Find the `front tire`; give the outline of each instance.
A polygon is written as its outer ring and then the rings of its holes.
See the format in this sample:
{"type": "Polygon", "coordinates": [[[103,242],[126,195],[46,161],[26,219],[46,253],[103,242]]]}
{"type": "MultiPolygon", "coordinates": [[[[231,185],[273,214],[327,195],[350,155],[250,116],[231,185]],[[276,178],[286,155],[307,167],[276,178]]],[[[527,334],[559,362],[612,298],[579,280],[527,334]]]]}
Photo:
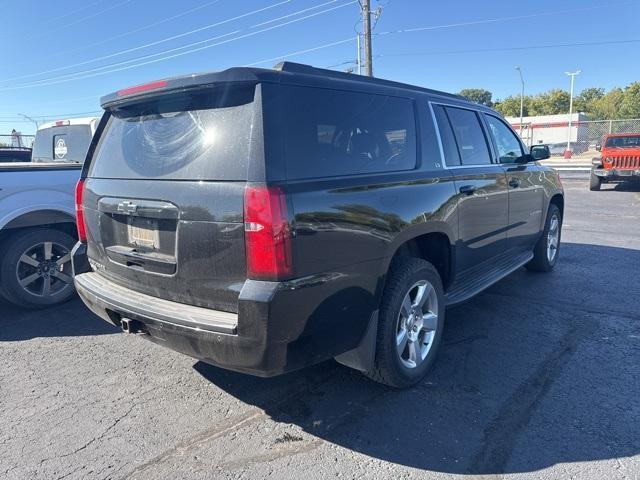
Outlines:
{"type": "Polygon", "coordinates": [[[525,267],[531,271],[547,272],[551,271],[554,267],[557,261],[559,252],[561,235],[562,221],[562,216],[558,206],[554,204],[550,204],[548,211],[544,229],[542,234],[534,248],[534,257],[525,267]]]}
{"type": "Polygon", "coordinates": [[[590,174],[589,190],[592,191],[598,191],[601,189],[602,179],[598,176],[593,173],[590,174]]]}
{"type": "Polygon", "coordinates": [[[67,301],[73,294],[74,290],[71,268],[71,250],[75,243],[74,238],[63,232],[56,230],[44,228],[19,230],[9,236],[3,245],[3,255],[0,261],[0,282],[3,296],[9,302],[19,306],[34,308],[42,308],[67,301]]]}
{"type": "Polygon", "coordinates": [[[404,258],[394,264],[389,273],[380,309],[374,367],[367,375],[377,382],[398,388],[404,388],[415,384],[424,378],[435,360],[441,339],[444,324],[445,308],[444,292],[441,279],[435,267],[427,261],[416,258],[404,258]]]}

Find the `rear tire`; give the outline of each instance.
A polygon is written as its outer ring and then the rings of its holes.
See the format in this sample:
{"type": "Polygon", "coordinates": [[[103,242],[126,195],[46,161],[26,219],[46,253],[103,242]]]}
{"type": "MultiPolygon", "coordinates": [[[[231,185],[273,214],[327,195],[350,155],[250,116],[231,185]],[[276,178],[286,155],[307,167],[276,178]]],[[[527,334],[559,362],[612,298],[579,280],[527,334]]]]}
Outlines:
{"type": "Polygon", "coordinates": [[[562,222],[562,216],[558,206],[550,203],[543,232],[535,246],[533,251],[534,257],[525,267],[531,271],[548,272],[554,268],[558,258],[560,246],[562,222]]]}
{"type": "Polygon", "coordinates": [[[601,189],[602,179],[598,176],[593,173],[590,174],[589,190],[592,191],[598,191],[601,189]]]}
{"type": "Polygon", "coordinates": [[[3,255],[0,261],[0,280],[2,295],[9,302],[19,306],[34,308],[42,308],[64,302],[75,293],[71,273],[71,257],[70,253],[75,243],[75,239],[66,233],[57,230],[45,228],[34,229],[18,230],[7,238],[3,244],[3,255]]]}
{"type": "Polygon", "coordinates": [[[379,383],[398,388],[404,388],[415,384],[424,378],[435,360],[441,339],[445,313],[445,302],[441,278],[434,266],[425,260],[410,257],[396,261],[389,273],[379,314],[376,350],[373,370],[366,375],[379,383]]]}

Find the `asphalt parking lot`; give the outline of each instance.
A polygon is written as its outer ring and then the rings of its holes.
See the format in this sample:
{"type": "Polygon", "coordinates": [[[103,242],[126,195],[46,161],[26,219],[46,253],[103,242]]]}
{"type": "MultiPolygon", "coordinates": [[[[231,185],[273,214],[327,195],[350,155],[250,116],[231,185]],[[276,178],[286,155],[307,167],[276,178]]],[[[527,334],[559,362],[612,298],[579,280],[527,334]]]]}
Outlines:
{"type": "Polygon", "coordinates": [[[640,471],[640,187],[606,187],[600,192],[589,192],[584,177],[565,177],[566,209],[560,263],[552,274],[533,274],[522,269],[468,303],[449,311],[442,349],[436,367],[421,385],[406,391],[389,390],[332,361],[275,379],[260,379],[220,370],[133,336],[123,334],[91,315],[78,299],[45,311],[27,311],[0,305],[0,479],[111,478],[115,479],[236,478],[441,478],[462,475],[473,478],[548,478],[639,479],[640,471]]]}

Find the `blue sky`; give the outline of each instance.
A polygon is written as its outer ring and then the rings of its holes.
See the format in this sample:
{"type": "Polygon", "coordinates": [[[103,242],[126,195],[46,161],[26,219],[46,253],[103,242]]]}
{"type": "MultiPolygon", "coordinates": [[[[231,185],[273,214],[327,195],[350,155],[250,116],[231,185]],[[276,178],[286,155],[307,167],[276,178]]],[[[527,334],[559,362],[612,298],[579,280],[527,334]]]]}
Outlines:
{"type": "MultiPolygon", "coordinates": [[[[17,118],[17,114],[50,118],[99,110],[99,97],[116,89],[163,77],[256,63],[262,67],[270,67],[288,54],[307,51],[287,58],[323,67],[338,65],[356,59],[355,28],[360,28],[358,0],[108,0],[12,1],[0,0],[3,17],[0,41],[4,45],[0,67],[0,134],[13,128],[32,134],[35,125],[17,118]]],[[[638,17],[640,13],[640,0],[539,0],[532,2],[462,0],[458,1],[372,0],[372,7],[383,7],[374,35],[374,75],[452,92],[468,87],[489,88],[496,98],[519,93],[520,85],[515,65],[522,66],[528,94],[555,88],[568,89],[569,80],[563,72],[581,69],[583,73],[576,80],[576,91],[593,86],[609,88],[640,80],[638,17]]],[[[349,68],[347,64],[333,68],[349,68]]]]}

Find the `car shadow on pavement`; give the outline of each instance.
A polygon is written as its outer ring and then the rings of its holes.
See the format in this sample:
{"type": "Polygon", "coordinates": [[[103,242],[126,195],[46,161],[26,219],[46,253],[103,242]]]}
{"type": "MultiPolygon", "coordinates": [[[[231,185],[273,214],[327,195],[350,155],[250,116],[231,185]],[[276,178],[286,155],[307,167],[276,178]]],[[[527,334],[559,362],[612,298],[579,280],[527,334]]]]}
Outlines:
{"type": "Polygon", "coordinates": [[[602,190],[607,190],[609,189],[617,191],[626,192],[640,192],[640,182],[634,181],[636,182],[624,182],[612,184],[608,184],[606,183],[602,184],[602,190]]]}
{"type": "Polygon", "coordinates": [[[640,336],[640,320],[635,299],[640,298],[640,281],[623,292],[616,291],[621,279],[636,275],[640,252],[636,250],[570,243],[562,245],[561,262],[552,274],[537,274],[521,269],[466,304],[449,310],[440,353],[434,369],[421,384],[406,390],[395,390],[375,383],[358,373],[331,361],[279,377],[263,379],[230,372],[199,362],[193,368],[208,380],[237,399],[262,409],[276,422],[292,425],[309,435],[373,458],[424,470],[460,474],[494,474],[532,472],[558,464],[620,458],[640,454],[637,425],[640,365],[637,340],[640,336]],[[607,298],[616,308],[610,312],[598,298],[607,298]]]}
{"type": "Polygon", "coordinates": [[[89,311],[78,297],[62,304],[42,309],[28,309],[16,306],[0,301],[0,342],[21,341],[41,337],[87,336],[117,333],[121,330],[110,325],[89,311]]]}

